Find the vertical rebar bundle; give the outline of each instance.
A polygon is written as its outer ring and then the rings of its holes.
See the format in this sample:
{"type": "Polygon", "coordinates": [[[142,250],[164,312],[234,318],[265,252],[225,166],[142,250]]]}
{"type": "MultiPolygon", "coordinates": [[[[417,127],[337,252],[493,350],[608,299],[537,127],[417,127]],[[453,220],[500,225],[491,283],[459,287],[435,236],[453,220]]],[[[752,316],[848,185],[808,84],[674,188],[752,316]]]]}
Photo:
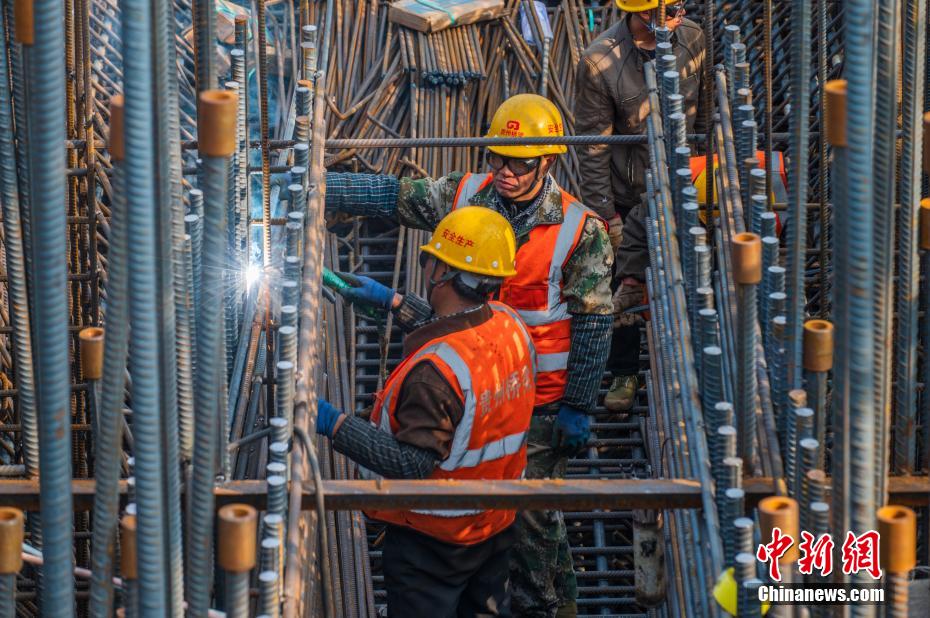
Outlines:
{"type": "Polygon", "coordinates": [[[903,23],[904,34],[901,79],[902,96],[901,119],[902,132],[898,194],[901,205],[897,223],[897,260],[898,282],[895,307],[897,318],[894,347],[895,388],[893,470],[901,475],[914,472],[918,450],[916,429],[917,399],[917,348],[912,344],[918,337],[919,281],[918,222],[921,170],[919,153],[922,135],[921,113],[925,110],[919,104],[926,76],[920,59],[926,55],[926,37],[921,35],[921,30],[926,28],[927,10],[926,3],[918,0],[904,0],[903,23]]]}
{"type": "MultiPolygon", "coordinates": [[[[871,199],[873,90],[870,84],[872,53],[870,45],[873,19],[870,2],[853,2],[848,7],[847,41],[850,55],[848,101],[845,82],[827,84],[830,114],[827,127],[834,154],[835,188],[844,187],[850,178],[857,178],[858,185],[854,193],[839,192],[836,198],[837,208],[843,214],[836,219],[836,315],[835,410],[833,482],[833,530],[852,530],[857,533],[874,528],[875,498],[874,462],[876,415],[882,415],[874,406],[874,374],[872,338],[874,325],[872,299],[873,271],[872,216],[871,199]]],[[[872,612],[867,608],[860,611],[867,615],[872,612]]]]}
{"type": "Polygon", "coordinates": [[[36,399],[39,427],[39,454],[43,559],[41,605],[43,613],[50,616],[72,616],[74,612],[72,505],[70,482],[72,475],[71,451],[67,285],[66,281],[67,249],[65,153],[61,145],[66,136],[65,99],[65,65],[63,5],[53,0],[38,0],[17,13],[15,37],[29,66],[25,81],[29,102],[26,121],[28,135],[30,228],[32,283],[42,282],[32,288],[34,315],[33,331],[36,399]]]}
{"type": "Polygon", "coordinates": [[[203,287],[197,327],[197,360],[195,422],[195,446],[193,468],[192,490],[200,499],[189,502],[190,555],[187,598],[190,614],[204,617],[209,607],[212,576],[213,522],[213,486],[217,468],[218,418],[225,418],[225,401],[220,402],[220,393],[225,390],[225,360],[222,354],[223,313],[222,304],[226,248],[227,187],[229,158],[236,146],[234,120],[237,109],[237,94],[227,91],[206,91],[200,95],[199,131],[204,187],[203,287]]]}

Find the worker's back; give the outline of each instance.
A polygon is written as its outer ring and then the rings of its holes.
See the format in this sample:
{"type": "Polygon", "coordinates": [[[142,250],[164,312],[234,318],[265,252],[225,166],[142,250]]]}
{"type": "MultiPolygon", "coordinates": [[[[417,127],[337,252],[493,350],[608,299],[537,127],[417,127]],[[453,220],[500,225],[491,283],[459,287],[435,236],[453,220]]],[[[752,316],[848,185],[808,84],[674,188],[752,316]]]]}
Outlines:
{"type": "MultiPolygon", "coordinates": [[[[456,428],[450,453],[435,469],[430,478],[466,480],[482,479],[497,480],[520,479],[526,467],[526,438],[534,405],[536,361],[531,339],[523,323],[513,310],[500,303],[490,303],[494,315],[480,325],[432,339],[405,359],[391,375],[376,400],[370,421],[392,434],[399,428],[395,413],[399,392],[407,375],[418,363],[431,362],[457,393],[464,403],[464,412],[456,428]]],[[[423,510],[367,512],[370,517],[412,528],[443,541],[467,545],[484,541],[512,524],[515,511],[468,509],[452,511],[423,510]]]]}

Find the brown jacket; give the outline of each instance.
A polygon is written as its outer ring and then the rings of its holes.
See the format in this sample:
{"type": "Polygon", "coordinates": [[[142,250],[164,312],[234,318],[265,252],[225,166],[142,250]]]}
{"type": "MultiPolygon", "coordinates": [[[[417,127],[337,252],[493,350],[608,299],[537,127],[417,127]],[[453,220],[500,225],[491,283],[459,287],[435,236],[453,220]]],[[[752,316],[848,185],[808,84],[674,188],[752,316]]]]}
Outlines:
{"type": "MultiPolygon", "coordinates": [[[[629,27],[629,16],[624,16],[620,21],[605,31],[585,50],[577,68],[576,93],[574,105],[576,134],[615,134],[636,135],[645,134],[648,103],[644,74],[644,63],[649,61],[647,54],[635,47],[629,27]]],[[[606,220],[619,213],[624,219],[624,245],[628,234],[632,234],[630,250],[639,255],[637,264],[628,266],[618,263],[622,260],[623,244],[618,254],[617,272],[632,269],[628,274],[639,275],[644,269],[645,232],[643,221],[634,222],[626,215],[641,202],[641,196],[645,191],[645,172],[649,164],[648,148],[644,145],[594,145],[578,149],[582,179],[582,201],[606,220]]],[[[703,131],[702,119],[698,113],[704,86],[701,70],[705,52],[703,31],[693,22],[685,18],[672,35],[672,43],[680,73],[680,91],[683,97],[688,133],[703,131]]],[[[632,215],[642,220],[642,211],[632,215]]]]}

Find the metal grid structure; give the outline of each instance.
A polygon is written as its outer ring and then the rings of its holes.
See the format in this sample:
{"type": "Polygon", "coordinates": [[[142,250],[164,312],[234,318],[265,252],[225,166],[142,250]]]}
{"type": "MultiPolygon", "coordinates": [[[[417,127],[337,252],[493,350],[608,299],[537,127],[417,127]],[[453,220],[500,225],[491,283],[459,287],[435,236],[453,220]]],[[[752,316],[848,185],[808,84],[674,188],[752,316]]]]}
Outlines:
{"type": "MultiPolygon", "coordinates": [[[[404,291],[422,290],[415,257],[422,233],[375,221],[344,222],[324,234],[325,168],[419,175],[478,168],[483,142],[452,139],[482,134],[492,110],[511,93],[536,90],[552,98],[573,127],[574,68],[582,49],[619,16],[612,0],[547,2],[552,37],[526,1],[507,0],[501,18],[426,36],[391,23],[384,2],[330,0],[217,7],[207,0],[154,3],[143,0],[6,1],[0,79],[0,196],[3,219],[0,357],[0,504],[26,509],[24,568],[0,573],[0,615],[103,615],[119,605],[130,615],[217,615],[375,615],[382,602],[377,533],[355,509],[371,504],[579,505],[566,513],[583,615],[719,615],[709,590],[727,565],[744,592],[762,584],[746,553],[780,521],[765,493],[799,509],[800,526],[815,532],[881,529],[900,556],[914,553],[914,540],[896,532],[909,513],[878,508],[902,500],[926,523],[926,381],[927,300],[918,283],[930,249],[930,203],[917,207],[928,186],[921,172],[921,113],[927,109],[926,53],[927,7],[922,0],[719,1],[688,3],[714,44],[717,119],[709,137],[721,160],[716,178],[720,217],[700,227],[692,189],[674,182],[682,143],[666,102],[668,57],[660,56],[651,75],[649,231],[651,240],[649,348],[637,407],[625,418],[594,410],[594,438],[585,456],[572,460],[564,488],[530,483],[487,489],[459,486],[435,497],[425,488],[357,484],[352,464],[312,436],[317,392],[344,409],[363,407],[401,353],[397,330],[358,319],[340,300],[321,300],[321,265],[363,272],[404,291]],[[648,584],[637,579],[636,538],[645,533],[662,537],[670,585],[662,606],[646,610],[648,584]],[[744,162],[756,145],[789,153],[789,204],[771,204],[771,174],[753,175],[744,162]],[[741,257],[756,251],[762,266],[758,281],[746,276],[741,257]],[[830,332],[835,333],[835,363],[823,361],[830,332]],[[224,548],[252,543],[251,556],[232,556],[224,548]],[[234,137],[210,121],[230,117],[234,137]],[[251,505],[264,511],[259,532],[251,505]],[[776,233],[776,211],[787,232],[776,233]]],[[[885,581],[891,611],[907,615],[907,577],[916,560],[890,563],[885,581]]],[[[578,190],[577,156],[572,148],[558,171],[559,182],[578,190]]],[[[760,615],[751,594],[740,594],[740,615],[760,615]]],[[[2,520],[22,525],[23,513],[5,508],[2,520]]]]}

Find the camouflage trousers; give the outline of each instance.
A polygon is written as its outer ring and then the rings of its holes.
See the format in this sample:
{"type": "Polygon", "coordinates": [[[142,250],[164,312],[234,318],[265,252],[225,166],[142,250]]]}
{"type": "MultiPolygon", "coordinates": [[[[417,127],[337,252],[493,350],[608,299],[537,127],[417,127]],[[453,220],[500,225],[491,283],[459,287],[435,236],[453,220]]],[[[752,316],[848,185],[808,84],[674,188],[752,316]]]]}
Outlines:
{"type": "MultiPolygon", "coordinates": [[[[510,573],[512,598],[511,604],[514,616],[539,618],[554,618],[561,607],[574,605],[577,595],[577,584],[562,511],[525,511],[519,513],[515,524],[516,542],[511,551],[510,573]]],[[[526,478],[564,478],[568,457],[564,452],[552,446],[556,416],[534,415],[528,437],[526,478]]]]}

